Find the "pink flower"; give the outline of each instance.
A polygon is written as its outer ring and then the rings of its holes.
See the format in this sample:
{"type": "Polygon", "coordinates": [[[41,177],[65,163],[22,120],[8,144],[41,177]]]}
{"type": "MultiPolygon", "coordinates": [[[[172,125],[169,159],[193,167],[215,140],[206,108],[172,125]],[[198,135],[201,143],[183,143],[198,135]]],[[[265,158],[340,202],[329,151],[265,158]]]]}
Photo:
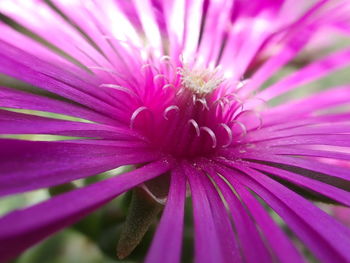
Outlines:
{"type": "Polygon", "coordinates": [[[350,154],[332,147],[349,147],[349,110],[330,114],[328,109],[348,103],[350,99],[350,85],[344,85],[272,106],[271,101],[300,86],[318,79],[350,64],[350,48],[346,48],[320,58],[265,88],[263,84],[298,55],[316,35],[324,29],[339,28],[346,34],[350,33],[345,9],[347,1],[319,1],[301,10],[294,9],[295,1],[269,0],[243,1],[176,0],[92,1],[14,1],[0,1],[1,18],[0,55],[0,73],[38,89],[0,87],[0,134],[45,134],[78,137],[59,141],[36,141],[0,138],[0,195],[4,196],[62,184],[126,165],[134,165],[135,170],[54,197],[42,203],[10,213],[0,219],[0,261],[5,262],[55,232],[74,223],[120,194],[159,176],[171,177],[166,205],[145,262],[180,262],[184,209],[187,183],[193,204],[195,251],[195,262],[303,262],[303,257],[286,234],[273,219],[266,208],[274,210],[302,242],[321,262],[350,262],[350,230],[299,194],[321,196],[349,207],[350,197],[346,184],[350,179],[350,169],[322,162],[319,158],[350,160],[350,154]],[[38,111],[71,116],[75,119],[61,119],[39,116],[38,111]],[[31,109],[30,114],[7,109],[31,109]],[[331,146],[328,150],[317,146],[331,146]]]}

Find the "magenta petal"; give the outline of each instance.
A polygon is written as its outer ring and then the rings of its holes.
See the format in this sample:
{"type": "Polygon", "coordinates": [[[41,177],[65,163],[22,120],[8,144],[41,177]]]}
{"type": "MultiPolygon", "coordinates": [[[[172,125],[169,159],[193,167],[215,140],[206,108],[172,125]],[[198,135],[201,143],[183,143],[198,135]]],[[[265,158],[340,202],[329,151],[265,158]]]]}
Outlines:
{"type": "MultiPolygon", "coordinates": [[[[311,149],[305,148],[301,148],[304,146],[294,145],[289,145],[286,147],[282,146],[269,148],[263,148],[268,151],[269,151],[269,153],[278,155],[287,156],[300,156],[321,157],[334,159],[343,160],[350,160],[350,153],[346,153],[334,151],[333,152],[331,147],[329,150],[322,150],[324,149],[318,150],[311,149]]],[[[326,148],[327,149],[328,146],[321,146],[326,148]]]]}
{"type": "Polygon", "coordinates": [[[159,154],[153,153],[143,150],[139,153],[115,146],[98,145],[91,143],[87,144],[81,143],[56,142],[23,141],[0,139],[0,147],[0,195],[6,195],[36,189],[64,183],[80,178],[94,175],[117,167],[123,165],[129,164],[150,162],[159,158],[159,154]],[[18,166],[18,160],[22,161],[18,166]]]}
{"type": "MultiPolygon", "coordinates": [[[[240,201],[233,192],[229,185],[225,182],[217,175],[215,171],[210,174],[218,185],[231,211],[236,230],[243,254],[244,259],[249,263],[260,262],[271,262],[271,257],[254,223],[244,207],[240,201]]],[[[231,179],[227,178],[230,182],[231,185],[233,185],[229,179],[231,179]]],[[[218,172],[222,172],[220,169],[218,172]]]]}
{"type": "Polygon", "coordinates": [[[152,243],[145,262],[148,263],[173,263],[180,262],[181,256],[181,250],[183,227],[184,210],[186,193],[186,182],[184,174],[180,169],[172,171],[170,191],[168,195],[167,203],[152,243]]]}
{"type": "Polygon", "coordinates": [[[279,155],[271,155],[267,154],[263,155],[258,152],[254,154],[250,153],[244,154],[239,155],[233,154],[233,158],[242,158],[247,159],[264,161],[284,164],[292,166],[298,167],[325,174],[331,177],[341,178],[350,181],[350,169],[342,167],[328,164],[313,160],[309,160],[305,159],[279,155]]]}
{"type": "Polygon", "coordinates": [[[43,117],[40,117],[27,114],[18,113],[0,109],[0,134],[46,134],[61,135],[79,137],[85,137],[109,139],[122,140],[140,140],[137,134],[129,129],[129,127],[117,128],[113,126],[98,124],[61,120],[43,117]]]}
{"type": "Polygon", "coordinates": [[[346,66],[350,63],[350,49],[342,50],[318,60],[307,66],[299,70],[295,73],[291,75],[271,86],[266,89],[256,96],[265,100],[269,100],[286,92],[298,86],[305,84],[321,77],[328,74],[333,71],[346,66]]]}
{"type": "Polygon", "coordinates": [[[238,165],[234,166],[244,172],[245,176],[233,171],[235,177],[243,184],[247,186],[255,192],[273,208],[285,221],[315,254],[320,259],[324,262],[349,262],[350,260],[350,230],[314,205],[272,179],[257,171],[238,165]]]}
{"type": "Polygon", "coordinates": [[[311,179],[305,176],[300,175],[296,173],[294,173],[266,165],[255,163],[250,163],[249,166],[256,169],[275,175],[279,177],[287,180],[295,184],[295,185],[299,185],[312,190],[350,207],[350,197],[349,192],[335,187],[326,183],[311,179]]]}
{"type": "MultiPolygon", "coordinates": [[[[217,190],[209,179],[208,177],[202,176],[202,183],[207,192],[208,200],[209,200],[213,216],[214,223],[216,228],[221,248],[223,252],[222,253],[225,262],[243,262],[240,249],[234,232],[232,227],[232,223],[229,218],[228,213],[223,201],[220,197],[217,190]]],[[[232,220],[235,221],[235,218],[232,220]]]]}
{"type": "Polygon", "coordinates": [[[310,27],[306,27],[299,31],[297,36],[293,36],[290,41],[290,42],[285,45],[275,56],[270,57],[268,61],[264,65],[260,67],[258,71],[253,75],[251,80],[248,85],[241,90],[242,94],[246,95],[258,88],[266,81],[268,77],[275,73],[283,66],[298,54],[301,50],[307,43],[313,35],[315,31],[315,28],[311,29],[310,27]]]}
{"type": "Polygon", "coordinates": [[[76,190],[57,196],[37,205],[21,210],[13,212],[0,219],[0,261],[3,262],[12,258],[22,252],[26,249],[57,231],[79,220],[91,212],[120,194],[134,187],[167,171],[170,164],[168,161],[162,160],[150,164],[136,170],[93,184],[87,187],[76,190]]]}
{"type": "Polygon", "coordinates": [[[192,195],[195,239],[195,262],[202,263],[209,263],[216,262],[218,263],[225,262],[223,257],[218,235],[215,225],[214,221],[214,217],[211,210],[209,200],[202,183],[201,182],[201,177],[205,175],[192,167],[188,164],[184,164],[184,169],[190,185],[192,195]]]}
{"type": "MultiPolygon", "coordinates": [[[[274,146],[299,145],[324,145],[341,146],[346,147],[350,146],[350,135],[348,134],[306,134],[304,135],[292,135],[287,137],[272,139],[271,140],[267,139],[266,141],[266,145],[270,146],[274,146]]],[[[254,139],[249,142],[255,142],[254,139]]],[[[260,142],[259,140],[256,141],[260,142]]]]}
{"type": "Polygon", "coordinates": [[[240,184],[235,182],[234,187],[241,199],[247,207],[254,218],[260,229],[261,229],[271,248],[273,253],[277,256],[278,262],[285,263],[298,263],[304,262],[302,257],[289,238],[277,224],[273,220],[265,209],[253,196],[253,195],[240,184]]]}
{"type": "Polygon", "coordinates": [[[184,31],[184,26],[181,22],[179,25],[178,21],[184,21],[185,11],[185,0],[170,0],[168,1],[162,1],[163,8],[166,27],[169,38],[170,52],[172,57],[178,57],[181,52],[181,48],[184,31]]]}
{"type": "Polygon", "coordinates": [[[346,207],[338,206],[333,206],[332,209],[332,213],[334,216],[336,218],[341,222],[350,227],[350,208],[346,207]]]}
{"type": "Polygon", "coordinates": [[[24,109],[42,111],[51,112],[61,114],[68,115],[101,123],[114,124],[118,122],[94,111],[93,110],[65,102],[49,98],[28,93],[22,91],[16,90],[10,88],[0,87],[0,107],[14,108],[19,109],[24,109]]]}
{"type": "MultiPolygon", "coordinates": [[[[274,132],[278,130],[286,130],[294,128],[300,128],[314,125],[323,124],[330,124],[334,123],[347,122],[350,118],[350,114],[348,113],[329,114],[320,116],[310,116],[308,111],[308,115],[301,115],[304,117],[300,120],[300,115],[297,114],[298,118],[294,120],[286,122],[281,122],[281,116],[287,116],[289,120],[292,114],[280,114],[280,117],[274,118],[273,112],[269,112],[267,116],[269,121],[271,116],[273,122],[268,122],[266,126],[265,125],[266,122],[264,120],[264,126],[260,130],[252,131],[255,135],[255,131],[260,136],[261,131],[267,136],[271,130],[274,132]]],[[[274,114],[278,114],[277,110],[274,114]]],[[[308,103],[306,100],[304,103],[308,103]]],[[[337,102],[335,105],[339,105],[337,102]]]]}
{"type": "Polygon", "coordinates": [[[57,67],[54,67],[30,55],[0,40],[0,53],[1,57],[0,72],[16,78],[23,81],[38,87],[57,94],[63,97],[70,99],[97,111],[110,116],[114,115],[119,111],[117,109],[106,102],[105,100],[111,101],[111,99],[106,92],[102,93],[102,89],[95,88],[96,83],[87,84],[75,76],[57,67]],[[21,61],[16,60],[15,57],[21,57],[21,61]],[[100,94],[107,98],[101,98],[100,94]]]}
{"type": "Polygon", "coordinates": [[[264,120],[263,123],[264,127],[275,125],[281,125],[282,122],[285,125],[293,125],[293,122],[299,122],[302,116],[310,118],[312,117],[319,122],[326,119],[328,115],[322,116],[315,116],[316,114],[319,115],[318,111],[327,109],[333,107],[344,105],[349,102],[350,98],[350,87],[346,85],[342,86],[334,87],[328,90],[314,94],[305,98],[294,100],[291,101],[272,108],[266,111],[262,116],[264,120]],[[288,118],[289,122],[285,123],[285,118],[288,118]]]}

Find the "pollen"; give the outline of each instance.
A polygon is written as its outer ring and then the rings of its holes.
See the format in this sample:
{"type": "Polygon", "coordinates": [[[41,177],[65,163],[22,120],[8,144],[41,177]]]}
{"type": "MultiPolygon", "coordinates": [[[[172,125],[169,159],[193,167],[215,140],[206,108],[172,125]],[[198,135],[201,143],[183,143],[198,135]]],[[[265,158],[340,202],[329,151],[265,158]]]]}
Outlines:
{"type": "Polygon", "coordinates": [[[219,71],[218,67],[213,70],[205,69],[190,69],[186,64],[183,68],[179,68],[178,72],[181,76],[181,85],[190,90],[195,94],[199,96],[204,96],[214,91],[224,80],[224,78],[220,76],[218,72],[219,71]]]}

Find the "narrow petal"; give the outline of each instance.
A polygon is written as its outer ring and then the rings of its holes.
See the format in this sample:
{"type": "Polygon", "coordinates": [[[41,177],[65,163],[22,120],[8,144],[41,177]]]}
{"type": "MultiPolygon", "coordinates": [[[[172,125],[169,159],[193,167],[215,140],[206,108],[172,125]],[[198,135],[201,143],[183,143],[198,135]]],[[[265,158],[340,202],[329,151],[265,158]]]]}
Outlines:
{"type": "Polygon", "coordinates": [[[236,159],[242,159],[250,161],[258,160],[259,161],[269,162],[277,164],[283,164],[291,166],[297,168],[301,168],[309,170],[311,172],[321,173],[328,176],[330,181],[332,180],[332,177],[344,179],[348,181],[350,180],[350,170],[347,168],[332,165],[318,161],[292,157],[279,155],[271,155],[265,154],[263,155],[258,152],[254,154],[255,153],[247,152],[243,153],[239,153],[239,151],[235,151],[230,153],[226,152],[228,158],[233,160],[236,159]]]}
{"type": "MultiPolygon", "coordinates": [[[[218,57],[223,47],[223,43],[227,34],[227,29],[230,23],[230,19],[232,7],[237,4],[233,1],[209,1],[208,7],[205,14],[205,20],[203,23],[200,44],[198,54],[199,59],[203,60],[205,67],[211,67],[215,66],[218,61],[218,57]]],[[[230,58],[234,60],[231,54],[230,58]]]]}
{"type": "MultiPolygon", "coordinates": [[[[304,262],[303,258],[295,247],[290,239],[274,221],[265,209],[253,196],[250,192],[239,183],[235,183],[233,186],[244,203],[247,207],[254,218],[259,227],[263,232],[264,236],[267,240],[273,252],[278,258],[278,262],[285,263],[298,263],[304,262]]],[[[234,179],[232,182],[236,182],[234,179]]]]}
{"type": "Polygon", "coordinates": [[[112,124],[116,125],[118,122],[114,120],[87,108],[70,103],[42,96],[32,94],[25,92],[4,87],[0,87],[0,107],[33,110],[49,112],[67,115],[76,117],[100,123],[112,124]]]}
{"type": "Polygon", "coordinates": [[[208,199],[212,210],[213,218],[219,239],[220,245],[225,262],[243,262],[240,251],[233,228],[223,201],[220,197],[217,190],[214,186],[212,182],[206,176],[202,176],[202,183],[207,192],[208,199]]]}
{"type": "Polygon", "coordinates": [[[228,184],[213,171],[211,174],[221,191],[229,207],[232,214],[233,220],[237,233],[238,239],[242,249],[243,257],[246,261],[251,263],[259,261],[260,262],[271,262],[271,257],[254,223],[244,207],[240,201],[230,188],[228,184]]]}
{"type": "Polygon", "coordinates": [[[297,145],[291,145],[286,147],[282,146],[282,147],[265,148],[265,152],[267,151],[272,154],[280,155],[285,156],[300,156],[319,157],[330,158],[334,159],[343,160],[350,160],[350,153],[334,151],[331,151],[332,147],[325,146],[323,147],[328,147],[328,150],[309,149],[307,148],[300,147],[297,145]]]}
{"type": "Polygon", "coordinates": [[[245,173],[245,176],[233,171],[234,175],[241,183],[246,185],[255,192],[275,210],[295,232],[299,237],[315,254],[318,258],[324,262],[346,262],[350,261],[350,252],[348,248],[350,245],[350,230],[343,225],[311,203],[280,184],[261,173],[240,165],[233,165],[238,169],[245,173]]]}
{"type": "Polygon", "coordinates": [[[219,238],[217,234],[212,212],[210,206],[209,200],[201,181],[200,177],[205,175],[186,164],[184,167],[185,172],[189,181],[192,195],[193,204],[193,208],[195,239],[195,262],[202,263],[206,263],[219,262],[217,263],[225,262],[222,253],[220,246],[219,238]]]}
{"type": "Polygon", "coordinates": [[[172,172],[171,184],[166,206],[159,224],[154,238],[146,259],[145,263],[176,263],[181,261],[181,249],[183,229],[184,210],[186,194],[186,181],[184,173],[178,169],[172,172]]]}
{"type": "Polygon", "coordinates": [[[162,1],[164,13],[165,20],[168,33],[169,36],[170,54],[173,58],[177,58],[181,54],[183,35],[184,37],[184,23],[179,23],[179,21],[185,21],[185,0],[170,0],[168,1],[162,1]]]}
{"type": "MultiPolygon", "coordinates": [[[[143,29],[150,45],[154,48],[154,51],[156,51],[160,52],[162,48],[161,36],[157,24],[152,7],[151,1],[149,0],[135,0],[133,1],[143,27],[143,29]]],[[[159,56],[162,54],[155,54],[159,56]]]]}
{"type": "Polygon", "coordinates": [[[321,27],[322,23],[318,20],[322,20],[315,14],[330,0],[321,0],[312,5],[311,8],[292,24],[287,26],[287,30],[282,30],[275,35],[271,35],[272,38],[277,37],[281,43],[275,44],[277,46],[281,46],[272,54],[270,54],[269,58],[253,75],[249,84],[242,88],[240,91],[242,95],[248,95],[253,91],[260,88],[263,83],[274,73],[275,73],[298,54],[312,38],[321,27]]]}
{"type": "Polygon", "coordinates": [[[0,195],[6,195],[50,186],[65,183],[80,178],[94,175],[123,165],[149,162],[157,159],[160,155],[143,150],[138,153],[115,146],[96,145],[92,143],[88,144],[63,142],[27,141],[0,139],[0,160],[0,195]],[[18,165],[18,160],[21,160],[21,165],[18,165]]]}
{"type": "Polygon", "coordinates": [[[252,77],[248,84],[240,90],[242,96],[245,96],[262,85],[268,78],[270,76],[275,73],[298,54],[307,43],[314,34],[314,32],[317,30],[306,27],[298,32],[298,35],[293,37],[291,41],[282,48],[276,55],[271,57],[265,64],[258,69],[258,70],[252,77]]]}
{"type": "Polygon", "coordinates": [[[55,67],[28,54],[0,40],[0,54],[2,58],[2,62],[0,65],[0,72],[16,78],[23,81],[66,98],[70,99],[97,111],[110,116],[118,114],[118,109],[104,102],[103,98],[105,98],[111,103],[111,99],[106,92],[103,93],[101,89],[98,89],[90,84],[87,84],[62,69],[55,67]],[[15,57],[20,57],[21,61],[16,60],[15,57]]]}
{"type": "MultiPolygon", "coordinates": [[[[10,0],[3,0],[0,4],[0,8],[1,12],[14,20],[15,22],[29,30],[29,32],[36,34],[39,38],[54,46],[69,56],[73,56],[78,62],[84,65],[95,64],[106,65],[106,60],[84,37],[81,33],[55,11],[44,1],[19,1],[15,2],[10,0]],[[46,21],[46,23],[42,23],[42,21],[46,21]],[[79,42],[79,45],[74,44],[79,42]]],[[[34,53],[32,49],[34,45],[30,45],[24,48],[28,50],[28,51],[40,57],[46,57],[41,53],[34,53]]],[[[26,46],[31,42],[25,41],[26,46]]],[[[10,39],[5,38],[8,41],[15,42],[10,39]]],[[[73,3],[78,1],[69,1],[73,3]]]]}
{"type": "Polygon", "coordinates": [[[330,109],[328,108],[344,105],[349,102],[350,98],[350,90],[349,86],[341,86],[337,87],[334,87],[325,91],[314,94],[305,98],[290,101],[269,109],[261,115],[265,122],[263,124],[265,127],[280,123],[286,118],[291,121],[300,121],[301,116],[308,117],[314,115],[319,115],[318,111],[323,110],[330,109]]]}
{"type": "Polygon", "coordinates": [[[297,185],[299,185],[312,190],[323,195],[328,197],[342,204],[346,205],[350,207],[350,197],[349,192],[335,187],[326,183],[311,179],[307,177],[291,172],[266,165],[254,163],[250,163],[249,166],[258,170],[272,174],[276,176],[287,180],[297,185]]]}
{"type": "Polygon", "coordinates": [[[285,78],[256,95],[260,98],[265,100],[269,100],[286,92],[298,86],[303,85],[320,78],[332,72],[348,65],[350,60],[350,49],[346,49],[334,53],[318,60],[303,68],[298,70],[293,74],[285,78]]]}
{"type": "Polygon", "coordinates": [[[245,1],[237,0],[239,1],[233,1],[233,7],[230,13],[230,28],[226,41],[224,50],[221,58],[220,63],[232,76],[236,82],[244,74],[254,58],[258,54],[259,50],[269,36],[274,33],[279,26],[277,17],[282,6],[282,1],[255,1],[247,5],[245,1]]]}
{"type": "Polygon", "coordinates": [[[265,140],[267,145],[268,144],[267,140],[282,138],[292,137],[298,135],[298,136],[305,135],[315,135],[344,134],[350,132],[350,124],[345,122],[341,123],[330,123],[324,122],[326,123],[319,122],[315,125],[303,125],[305,126],[299,125],[297,121],[295,127],[291,127],[287,129],[280,129],[275,126],[268,127],[258,130],[250,132],[244,139],[247,141],[253,140],[257,141],[261,140],[263,145],[265,140]]]}
{"type": "Polygon", "coordinates": [[[91,185],[87,187],[76,190],[54,197],[49,200],[34,206],[13,212],[0,219],[0,261],[4,262],[14,257],[31,246],[63,228],[76,222],[91,212],[120,194],[145,181],[153,178],[165,172],[169,169],[169,162],[162,160],[138,169],[91,185]]]}
{"type": "MultiPolygon", "coordinates": [[[[306,134],[304,135],[298,135],[279,138],[267,139],[263,141],[257,141],[260,142],[266,142],[267,145],[271,146],[302,145],[328,145],[337,146],[350,147],[350,135],[348,134],[306,134]]],[[[249,142],[255,142],[254,140],[249,142]]]]}
{"type": "Polygon", "coordinates": [[[99,124],[87,123],[54,119],[26,114],[18,113],[0,109],[0,134],[49,134],[70,136],[99,138],[125,140],[140,140],[141,138],[127,127],[121,128],[117,128],[112,126],[99,124]]]}
{"type": "Polygon", "coordinates": [[[200,35],[200,30],[202,22],[204,0],[191,0],[186,2],[185,10],[186,8],[184,24],[185,23],[183,43],[184,44],[183,49],[183,56],[186,61],[191,61],[195,53],[196,53],[200,35]]]}
{"type": "MultiPolygon", "coordinates": [[[[278,120],[272,121],[272,125],[265,125],[260,130],[249,131],[248,137],[250,133],[258,134],[258,137],[260,132],[264,133],[265,135],[271,132],[282,131],[291,129],[296,128],[300,128],[315,125],[319,125],[337,123],[343,123],[347,122],[350,118],[350,114],[345,112],[345,113],[330,114],[317,116],[305,116],[301,120],[300,117],[295,119],[296,120],[286,122],[282,122],[278,120]]],[[[272,118],[272,114],[268,116],[272,118]]],[[[287,114],[288,118],[291,116],[287,114]]],[[[296,115],[299,116],[301,115],[296,115]]]]}

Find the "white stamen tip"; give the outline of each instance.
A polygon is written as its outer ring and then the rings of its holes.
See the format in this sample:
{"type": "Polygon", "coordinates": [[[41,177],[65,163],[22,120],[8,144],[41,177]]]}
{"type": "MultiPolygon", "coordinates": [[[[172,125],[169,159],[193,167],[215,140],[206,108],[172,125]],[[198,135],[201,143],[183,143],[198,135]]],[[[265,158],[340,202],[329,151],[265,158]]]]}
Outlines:
{"type": "Polygon", "coordinates": [[[181,76],[181,84],[185,87],[189,89],[193,92],[198,95],[205,95],[210,93],[216,89],[224,80],[223,78],[217,75],[219,69],[214,69],[213,71],[206,69],[196,70],[198,69],[194,69],[190,70],[186,64],[183,68],[179,68],[179,73],[181,76]]]}
{"type": "Polygon", "coordinates": [[[134,128],[134,124],[137,117],[142,111],[144,111],[148,110],[148,108],[144,106],[140,106],[142,107],[137,108],[133,113],[130,119],[130,129],[133,130],[134,128]]]}
{"type": "Polygon", "coordinates": [[[212,147],[213,149],[216,148],[217,144],[217,141],[216,136],[212,129],[211,129],[207,127],[201,127],[200,130],[203,130],[207,132],[210,137],[212,141],[212,147]]]}
{"type": "Polygon", "coordinates": [[[180,110],[179,107],[175,105],[172,105],[168,107],[164,110],[163,115],[164,119],[167,120],[168,120],[168,116],[167,116],[170,111],[175,110],[177,112],[181,111],[180,110]]]}
{"type": "Polygon", "coordinates": [[[195,128],[196,134],[199,138],[200,134],[200,129],[198,124],[194,119],[190,119],[188,122],[189,124],[193,124],[191,125],[195,128]]]}

